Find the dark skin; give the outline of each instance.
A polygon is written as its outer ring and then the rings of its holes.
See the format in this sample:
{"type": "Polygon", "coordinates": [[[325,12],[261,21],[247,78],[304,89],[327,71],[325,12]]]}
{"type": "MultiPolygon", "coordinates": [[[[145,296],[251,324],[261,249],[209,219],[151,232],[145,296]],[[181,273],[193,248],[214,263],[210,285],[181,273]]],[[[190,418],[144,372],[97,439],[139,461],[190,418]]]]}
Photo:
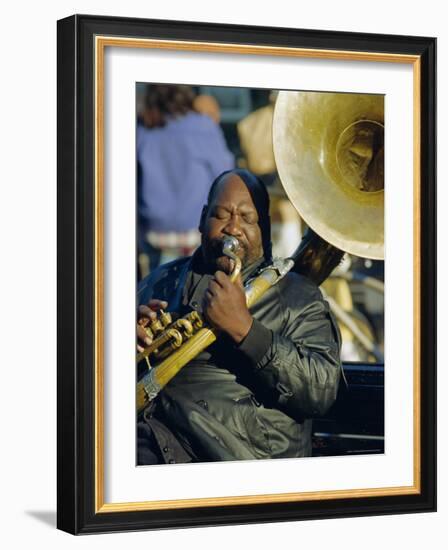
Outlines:
{"type": "Polygon", "coordinates": [[[157,311],[167,308],[168,305],[166,301],[156,300],[158,299],[151,299],[147,305],[142,305],[138,307],[137,336],[137,350],[139,353],[152,343],[152,338],[145,332],[144,327],[157,318],[157,311]]]}
{"type": "MultiPolygon", "coordinates": [[[[235,237],[240,245],[237,254],[241,258],[243,267],[259,259],[263,254],[262,238],[258,213],[247,187],[238,175],[230,173],[219,182],[211,202],[204,209],[199,229],[202,235],[202,246],[204,262],[214,276],[205,292],[202,306],[204,315],[210,325],[230,336],[235,343],[239,344],[247,335],[252,325],[253,319],[247,307],[244,290],[240,277],[232,284],[229,275],[233,269],[233,261],[222,253],[221,239],[226,235],[235,237]]],[[[165,301],[151,300],[147,306],[140,306],[137,330],[139,352],[151,342],[140,326],[144,319],[153,319],[156,311],[167,306],[165,301]]]]}

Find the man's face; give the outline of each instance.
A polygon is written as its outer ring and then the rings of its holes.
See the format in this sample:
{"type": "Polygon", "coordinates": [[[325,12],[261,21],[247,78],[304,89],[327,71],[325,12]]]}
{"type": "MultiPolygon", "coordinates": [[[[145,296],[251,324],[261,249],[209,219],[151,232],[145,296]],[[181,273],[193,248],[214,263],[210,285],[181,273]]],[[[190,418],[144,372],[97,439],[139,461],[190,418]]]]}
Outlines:
{"type": "Polygon", "coordinates": [[[220,270],[228,274],[233,270],[233,262],[222,253],[222,239],[226,236],[234,236],[240,244],[237,254],[241,259],[243,267],[258,259],[263,255],[262,238],[258,213],[248,190],[241,178],[235,174],[229,174],[219,182],[211,202],[208,206],[202,229],[202,248],[205,262],[213,271],[220,270]]]}

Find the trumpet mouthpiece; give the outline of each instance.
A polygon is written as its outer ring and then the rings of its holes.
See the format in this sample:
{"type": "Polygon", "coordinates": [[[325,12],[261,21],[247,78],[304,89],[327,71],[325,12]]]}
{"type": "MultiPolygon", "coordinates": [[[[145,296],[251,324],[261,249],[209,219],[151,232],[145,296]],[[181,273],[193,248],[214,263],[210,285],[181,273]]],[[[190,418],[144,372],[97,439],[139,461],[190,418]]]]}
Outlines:
{"type": "Polygon", "coordinates": [[[239,246],[239,242],[238,241],[235,237],[231,236],[226,236],[222,239],[223,243],[223,252],[224,254],[231,253],[229,254],[235,253],[237,249],[238,250],[239,246]]]}
{"type": "Polygon", "coordinates": [[[232,270],[230,274],[230,279],[233,283],[238,276],[241,270],[242,264],[241,259],[237,256],[236,252],[239,247],[239,241],[235,237],[231,236],[225,236],[223,239],[223,254],[229,257],[233,261],[232,270]]]}

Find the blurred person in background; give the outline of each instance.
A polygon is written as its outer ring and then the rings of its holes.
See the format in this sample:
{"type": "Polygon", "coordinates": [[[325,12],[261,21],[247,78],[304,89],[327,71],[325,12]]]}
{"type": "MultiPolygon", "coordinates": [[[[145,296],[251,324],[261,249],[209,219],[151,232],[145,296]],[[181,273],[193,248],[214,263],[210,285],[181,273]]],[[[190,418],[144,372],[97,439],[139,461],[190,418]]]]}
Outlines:
{"type": "Polygon", "coordinates": [[[273,251],[275,256],[287,257],[293,253],[303,233],[302,223],[299,215],[288,199],[279,179],[273,148],[273,120],[275,103],[278,93],[274,90],[269,93],[269,103],[250,113],[237,123],[237,128],[241,150],[243,157],[241,165],[246,167],[263,181],[267,187],[270,195],[271,205],[272,235],[273,251]]]}
{"type": "Polygon", "coordinates": [[[194,110],[202,114],[209,116],[216,124],[220,124],[221,120],[221,113],[219,104],[216,98],[211,95],[204,94],[200,94],[195,97],[193,104],[194,110]]]}
{"type": "Polygon", "coordinates": [[[234,167],[234,159],[227,147],[221,128],[211,117],[196,111],[194,105],[195,95],[191,87],[171,85],[148,85],[144,108],[137,125],[138,219],[138,241],[140,275],[144,276],[160,264],[191,253],[200,243],[200,235],[197,229],[197,222],[203,205],[206,201],[211,181],[220,173],[234,167]]]}

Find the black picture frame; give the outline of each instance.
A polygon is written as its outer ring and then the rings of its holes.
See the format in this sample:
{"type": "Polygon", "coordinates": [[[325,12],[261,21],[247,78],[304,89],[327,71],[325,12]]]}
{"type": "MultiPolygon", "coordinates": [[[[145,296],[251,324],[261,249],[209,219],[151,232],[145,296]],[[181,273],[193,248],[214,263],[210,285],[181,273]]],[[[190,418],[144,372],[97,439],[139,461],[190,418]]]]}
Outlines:
{"type": "Polygon", "coordinates": [[[200,526],[239,524],[436,511],[436,171],[436,38],[261,27],[77,15],[58,21],[58,344],[58,419],[57,528],[74,534],[200,526]],[[141,508],[110,511],[98,509],[98,484],[95,453],[95,411],[96,407],[95,374],[95,263],[97,251],[95,237],[95,117],[95,63],[94,48],[96,36],[103,36],[259,46],[413,56],[419,62],[420,132],[420,262],[420,357],[420,417],[421,434],[419,447],[420,467],[419,491],[412,494],[397,494],[328,499],[146,510],[141,508]]]}

